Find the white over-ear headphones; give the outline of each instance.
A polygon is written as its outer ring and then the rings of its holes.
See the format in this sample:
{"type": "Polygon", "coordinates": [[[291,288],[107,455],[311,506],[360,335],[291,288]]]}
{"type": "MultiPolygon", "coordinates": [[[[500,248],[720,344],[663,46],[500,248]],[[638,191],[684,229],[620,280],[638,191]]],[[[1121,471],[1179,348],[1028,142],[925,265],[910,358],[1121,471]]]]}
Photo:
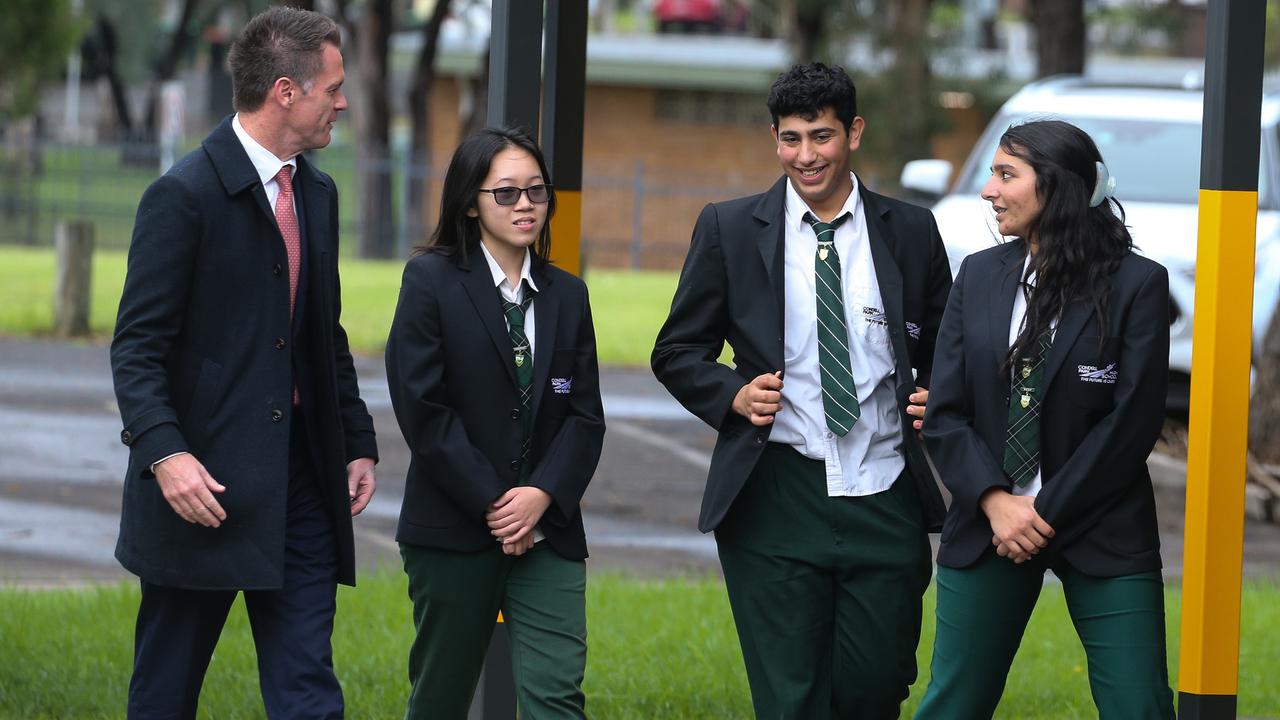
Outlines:
{"type": "Polygon", "coordinates": [[[1095,162],[1096,170],[1096,180],[1095,187],[1089,202],[1089,207],[1097,207],[1106,199],[1114,196],[1117,182],[1115,178],[1111,176],[1107,167],[1101,162],[1095,162]]]}

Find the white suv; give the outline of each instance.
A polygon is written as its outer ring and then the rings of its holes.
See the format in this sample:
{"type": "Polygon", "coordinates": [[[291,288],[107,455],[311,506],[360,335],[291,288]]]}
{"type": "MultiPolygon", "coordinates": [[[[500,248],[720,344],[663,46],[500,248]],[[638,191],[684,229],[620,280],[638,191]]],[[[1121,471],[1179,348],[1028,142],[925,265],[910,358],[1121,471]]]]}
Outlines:
{"type": "MultiPolygon", "coordinates": [[[[989,204],[979,197],[1001,134],[1010,124],[1037,119],[1059,119],[1074,123],[1092,136],[1117,183],[1116,196],[1124,206],[1137,250],[1169,268],[1172,294],[1169,409],[1186,411],[1191,361],[1193,295],[1198,234],[1197,222],[1202,110],[1202,91],[1179,88],[1104,84],[1073,76],[1059,76],[1028,85],[1007,101],[989,125],[952,184],[950,163],[940,160],[916,160],[903,167],[902,188],[940,201],[933,207],[954,274],[965,256],[1001,241],[989,204]]],[[[1280,94],[1265,94],[1262,109],[1253,329],[1254,353],[1259,350],[1280,294],[1280,94]]]]}

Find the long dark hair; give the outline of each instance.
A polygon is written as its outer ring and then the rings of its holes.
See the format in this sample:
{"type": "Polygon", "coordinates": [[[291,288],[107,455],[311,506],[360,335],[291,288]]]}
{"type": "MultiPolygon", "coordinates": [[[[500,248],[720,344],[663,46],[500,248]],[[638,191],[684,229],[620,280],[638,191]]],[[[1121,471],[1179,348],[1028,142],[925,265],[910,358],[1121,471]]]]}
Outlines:
{"type": "MultiPolygon", "coordinates": [[[[535,159],[544,183],[551,184],[551,178],[542,152],[527,130],[515,127],[489,127],[477,131],[465,138],[455,151],[446,173],[442,190],[439,219],[427,243],[417,249],[415,254],[434,253],[453,257],[465,267],[468,255],[481,241],[479,218],[468,216],[468,211],[475,207],[480,190],[495,156],[505,149],[514,148],[526,151],[535,159]]],[[[556,197],[553,189],[549,195],[546,222],[531,249],[535,261],[548,262],[550,247],[550,222],[556,208],[556,197]]]]}
{"type": "Polygon", "coordinates": [[[1091,137],[1077,127],[1059,120],[1040,120],[1012,126],[1001,136],[1000,149],[1029,163],[1036,175],[1036,194],[1042,209],[1031,224],[1028,234],[1035,238],[1038,247],[1029,264],[1027,278],[1033,273],[1037,283],[1029,296],[1025,324],[1006,358],[1002,372],[1007,373],[1017,358],[1033,356],[1039,339],[1072,300],[1089,301],[1098,317],[1102,336],[1107,334],[1107,301],[1111,277],[1134,245],[1124,221],[1124,209],[1114,198],[1108,198],[1096,207],[1089,206],[1098,175],[1095,163],[1104,161],[1091,137]]]}

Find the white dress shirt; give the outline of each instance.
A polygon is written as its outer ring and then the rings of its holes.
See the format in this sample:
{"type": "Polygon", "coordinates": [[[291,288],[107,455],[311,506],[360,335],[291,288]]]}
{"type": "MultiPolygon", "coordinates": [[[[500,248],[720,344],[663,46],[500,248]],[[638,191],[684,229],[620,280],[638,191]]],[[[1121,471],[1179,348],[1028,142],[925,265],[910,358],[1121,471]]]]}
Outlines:
{"type": "MultiPolygon", "coordinates": [[[[505,300],[518,305],[523,301],[524,282],[536,293],[538,289],[531,275],[531,256],[526,248],[520,276],[522,281],[517,287],[513,288],[505,273],[482,242],[481,247],[494,283],[505,300]]],[[[534,306],[537,302],[535,297],[525,312],[524,330],[529,344],[530,357],[534,359],[536,368],[535,341],[535,319],[534,306]]],[[[545,536],[539,528],[535,526],[533,533],[535,544],[544,540],[545,536]]],[[[510,325],[504,312],[504,320],[509,333],[510,325]]]]}
{"type": "Polygon", "coordinates": [[[790,445],[806,457],[825,460],[828,496],[864,496],[887,490],[904,470],[902,421],[895,397],[895,359],[870,248],[866,219],[855,176],[851,175],[853,189],[839,214],[851,213],[851,217],[835,231],[834,247],[840,259],[843,298],[853,374],[861,417],[844,437],[838,437],[827,428],[823,406],[818,353],[815,277],[816,235],[803,216],[811,211],[788,181],[786,188],[784,251],[784,286],[786,290],[782,408],[776,416],[770,440],[790,445]]]}
{"type": "MultiPolygon", "coordinates": [[[[296,157],[285,160],[281,160],[251,137],[241,124],[238,112],[232,119],[232,128],[242,145],[261,180],[268,199],[268,204],[274,209],[280,191],[279,184],[275,178],[282,167],[287,164],[294,169],[290,172],[296,177],[297,164],[296,157]]],[[[295,216],[296,214],[296,198],[295,200],[295,216]]]]}

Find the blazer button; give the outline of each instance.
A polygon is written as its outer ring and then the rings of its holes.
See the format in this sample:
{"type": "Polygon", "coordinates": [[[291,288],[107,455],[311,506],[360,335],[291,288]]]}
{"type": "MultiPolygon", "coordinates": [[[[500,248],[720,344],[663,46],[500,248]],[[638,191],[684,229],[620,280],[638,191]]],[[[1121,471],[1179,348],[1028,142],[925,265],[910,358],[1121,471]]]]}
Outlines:
{"type": "Polygon", "coordinates": [[[278,350],[283,350],[286,346],[286,341],[282,338],[277,338],[273,346],[278,350]]]}
{"type": "Polygon", "coordinates": [[[273,275],[278,276],[282,275],[282,266],[278,263],[273,265],[272,270],[273,275]]]}
{"type": "Polygon", "coordinates": [[[129,430],[122,431],[120,436],[122,443],[127,446],[131,444],[133,437],[129,430]]]}
{"type": "Polygon", "coordinates": [[[513,408],[511,411],[510,416],[512,420],[518,420],[521,415],[521,410],[518,408],[513,408]]]}
{"type": "Polygon", "coordinates": [[[510,461],[509,466],[512,471],[519,471],[521,464],[521,460],[518,459],[510,461]]]}
{"type": "Polygon", "coordinates": [[[764,436],[761,434],[757,434],[755,437],[755,444],[760,445],[764,444],[765,440],[764,436]]]}
{"type": "Polygon", "coordinates": [[[279,409],[273,409],[271,412],[271,418],[273,422],[279,422],[284,418],[284,413],[279,409]]]}

